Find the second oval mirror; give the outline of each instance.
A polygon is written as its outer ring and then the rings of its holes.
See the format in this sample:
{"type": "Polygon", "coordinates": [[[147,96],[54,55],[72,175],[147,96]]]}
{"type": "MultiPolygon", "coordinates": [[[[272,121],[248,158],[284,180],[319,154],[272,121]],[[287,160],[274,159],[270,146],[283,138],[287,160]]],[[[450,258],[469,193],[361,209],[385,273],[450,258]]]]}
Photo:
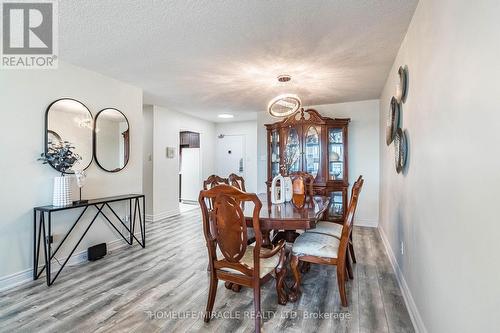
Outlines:
{"type": "Polygon", "coordinates": [[[94,155],[96,163],[104,170],[110,172],[117,172],[123,169],[129,161],[129,148],[130,144],[129,133],[129,124],[127,119],[123,113],[116,109],[108,108],[100,111],[95,118],[94,141],[94,155]]]}

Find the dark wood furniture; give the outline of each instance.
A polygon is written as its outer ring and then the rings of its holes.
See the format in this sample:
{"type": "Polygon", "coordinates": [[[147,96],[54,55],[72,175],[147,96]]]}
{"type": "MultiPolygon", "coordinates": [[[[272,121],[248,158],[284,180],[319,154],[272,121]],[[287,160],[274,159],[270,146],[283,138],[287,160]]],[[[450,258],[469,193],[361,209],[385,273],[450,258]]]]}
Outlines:
{"type": "Polygon", "coordinates": [[[287,296],[284,283],[285,271],[284,262],[285,258],[284,241],[270,249],[264,249],[259,217],[262,205],[256,194],[246,193],[232,186],[221,185],[200,192],[199,203],[202,211],[204,235],[206,240],[210,265],[210,283],[208,299],[204,321],[208,322],[211,318],[217,290],[218,281],[222,280],[232,283],[249,287],[253,289],[255,314],[255,332],[261,332],[261,314],[260,295],[261,285],[273,277],[271,273],[275,273],[277,281],[276,286],[279,304],[286,304],[287,296]],[[248,221],[243,213],[242,206],[252,206],[251,225],[255,232],[256,240],[253,246],[247,245],[247,227],[248,221]],[[214,208],[210,210],[207,203],[214,202],[214,208]]]}
{"type": "Polygon", "coordinates": [[[200,148],[200,134],[195,132],[183,131],[181,132],[180,133],[180,148],[200,148]]]}
{"type": "MultiPolygon", "coordinates": [[[[303,208],[299,208],[295,206],[290,202],[279,204],[272,204],[268,199],[268,195],[264,194],[259,194],[258,196],[262,204],[262,208],[259,213],[260,229],[263,234],[264,246],[270,246],[270,232],[274,230],[284,230],[286,237],[291,237],[285,241],[293,242],[296,230],[306,230],[315,228],[316,224],[320,219],[328,208],[330,199],[324,196],[315,196],[305,204],[303,208]]],[[[247,221],[247,226],[251,226],[253,214],[252,207],[244,206],[244,214],[247,221]]]]}
{"type": "MultiPolygon", "coordinates": [[[[329,221],[319,221],[315,229],[311,230],[311,232],[322,233],[331,234],[329,235],[340,237],[341,235],[343,226],[329,221]]],[[[356,259],[354,250],[352,234],[352,229],[349,239],[349,250],[350,256],[354,263],[356,263],[356,259]]],[[[353,189],[358,186],[363,179],[362,175],[360,175],[354,184],[353,189]]],[[[352,201],[352,196],[354,192],[353,190],[351,193],[350,201],[352,201]]]]}
{"type": "Polygon", "coordinates": [[[129,245],[132,245],[134,238],[144,249],[146,240],[145,229],[145,196],[141,194],[129,194],[118,196],[94,199],[65,206],[54,206],[50,205],[37,207],[33,209],[34,213],[33,248],[33,280],[37,280],[45,269],[46,273],[46,281],[48,286],[51,286],[57,278],[99,215],[102,216],[118,233],[129,245]],[[51,263],[62,246],[67,241],[68,237],[79,223],[84,215],[90,207],[95,208],[96,212],[91,221],[85,229],[65,260],[52,280],[51,276],[51,263]],[[52,214],[57,212],[75,209],[83,208],[78,217],[52,253],[52,214]],[[129,225],[127,226],[109,204],[117,202],[128,202],[129,225]],[[40,252],[40,244],[42,244],[45,263],[38,272],[38,267],[40,252]],[[126,237],[114,224],[111,219],[119,222],[126,231],[126,237]],[[141,241],[135,235],[135,228],[138,221],[141,241]],[[106,210],[114,216],[107,217],[106,210]]]}
{"type": "Polygon", "coordinates": [[[230,185],[235,187],[239,189],[244,192],[246,192],[245,183],[244,178],[236,174],[233,173],[229,175],[228,179],[230,183],[230,185]]]}
{"type": "MultiPolygon", "coordinates": [[[[230,185],[239,189],[244,192],[246,192],[245,183],[245,182],[244,178],[240,176],[233,173],[228,176],[228,178],[230,185]]],[[[248,244],[254,243],[255,239],[255,235],[253,229],[248,229],[247,232],[248,240],[248,244]]]]}
{"type": "Polygon", "coordinates": [[[210,175],[203,183],[203,189],[206,190],[210,189],[215,186],[225,184],[225,185],[229,185],[229,180],[226,178],[221,177],[217,175],[210,175]]]}
{"type": "Polygon", "coordinates": [[[330,205],[323,219],[342,223],[345,216],[347,202],[348,180],[348,126],[351,119],[346,119],[322,117],[317,111],[311,109],[303,110],[279,122],[265,125],[267,129],[268,154],[267,185],[269,190],[273,178],[281,172],[280,167],[284,160],[284,153],[286,149],[296,152],[298,158],[291,168],[291,172],[304,171],[314,176],[314,194],[330,196],[330,205]]]}
{"type": "Polygon", "coordinates": [[[318,264],[337,265],[337,277],[342,306],[348,305],[345,287],[346,271],[348,274],[348,248],[352,229],[352,225],[359,195],[361,189],[363,184],[363,179],[353,187],[353,192],[342,231],[341,236],[339,237],[323,233],[307,232],[298,237],[292,248],[291,266],[295,281],[290,296],[290,300],[295,301],[300,293],[300,283],[301,279],[299,265],[299,261],[318,264]]]}

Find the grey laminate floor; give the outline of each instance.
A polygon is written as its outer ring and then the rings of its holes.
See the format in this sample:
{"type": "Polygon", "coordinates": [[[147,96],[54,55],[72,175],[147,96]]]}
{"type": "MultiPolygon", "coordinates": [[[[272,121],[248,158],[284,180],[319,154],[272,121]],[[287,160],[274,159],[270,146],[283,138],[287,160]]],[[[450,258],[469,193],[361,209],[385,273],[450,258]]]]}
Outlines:
{"type": "MultiPolygon", "coordinates": [[[[226,290],[220,282],[214,309],[220,318],[215,318],[206,325],[198,315],[205,309],[208,284],[206,250],[201,228],[199,210],[194,210],[164,221],[149,224],[147,228],[147,248],[143,249],[136,245],[118,250],[99,261],[66,268],[52,287],[48,288],[43,278],[20,287],[0,293],[0,332],[238,332],[251,332],[254,328],[254,321],[246,316],[253,308],[252,290],[244,289],[239,293],[226,290]]],[[[377,229],[356,227],[354,238],[358,262],[355,266],[355,278],[348,283],[349,308],[341,308],[337,287],[335,267],[312,266],[311,271],[304,275],[302,296],[297,302],[282,306],[278,305],[273,281],[269,281],[264,287],[262,293],[262,308],[265,317],[263,327],[263,332],[413,332],[413,328],[393,271],[386,255],[377,229]],[[317,314],[331,318],[316,319],[317,314]]]]}

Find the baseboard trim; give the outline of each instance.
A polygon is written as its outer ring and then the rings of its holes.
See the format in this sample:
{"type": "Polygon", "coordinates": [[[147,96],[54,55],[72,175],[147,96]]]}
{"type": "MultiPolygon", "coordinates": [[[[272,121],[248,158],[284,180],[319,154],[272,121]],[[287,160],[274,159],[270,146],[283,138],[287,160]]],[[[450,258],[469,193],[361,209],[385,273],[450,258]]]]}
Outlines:
{"type": "Polygon", "coordinates": [[[385,233],[381,227],[379,227],[378,230],[384,245],[385,249],[396,275],[397,280],[403,296],[407,308],[408,308],[410,317],[416,332],[419,333],[427,333],[427,330],[422,319],[410,290],[402,272],[397,262],[396,258],[385,233]]]}
{"type": "Polygon", "coordinates": [[[145,214],[146,222],[155,222],[171,217],[181,214],[179,208],[171,210],[163,212],[158,214],[145,214]]]}
{"type": "MultiPolygon", "coordinates": [[[[0,291],[2,291],[33,281],[33,269],[32,268],[25,270],[9,275],[0,278],[0,291]]],[[[87,249],[79,252],[72,255],[68,261],[67,266],[72,266],[76,265],[81,264],[87,261],[87,249]]],[[[129,245],[120,238],[114,240],[109,242],[106,242],[108,254],[112,253],[112,252],[129,245]]],[[[39,280],[43,280],[45,283],[45,274],[42,274],[39,278],[39,280]]],[[[57,258],[61,263],[65,261],[66,257],[62,258],[57,258]]],[[[140,236],[140,231],[134,235],[139,238],[140,236]]],[[[54,265],[58,268],[60,268],[56,261],[54,265]]],[[[43,266],[43,265],[39,267],[40,270],[43,266]]]]}
{"type": "Polygon", "coordinates": [[[378,220],[376,219],[357,218],[356,218],[355,217],[354,224],[355,226],[368,227],[377,228],[378,226],[378,220]]]}

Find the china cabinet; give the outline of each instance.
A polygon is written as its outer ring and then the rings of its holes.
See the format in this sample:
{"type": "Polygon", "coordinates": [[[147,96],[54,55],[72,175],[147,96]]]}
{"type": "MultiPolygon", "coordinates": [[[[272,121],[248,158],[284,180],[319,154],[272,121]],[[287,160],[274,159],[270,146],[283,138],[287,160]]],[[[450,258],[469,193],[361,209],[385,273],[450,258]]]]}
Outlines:
{"type": "Polygon", "coordinates": [[[330,118],[321,116],[318,112],[312,109],[302,110],[279,122],[265,125],[267,130],[268,155],[267,186],[269,192],[272,179],[279,174],[285,175],[288,173],[300,171],[307,172],[314,176],[315,180],[313,186],[315,194],[330,196],[330,204],[324,218],[331,221],[342,222],[346,211],[348,185],[348,126],[351,119],[345,118],[330,118]]]}

